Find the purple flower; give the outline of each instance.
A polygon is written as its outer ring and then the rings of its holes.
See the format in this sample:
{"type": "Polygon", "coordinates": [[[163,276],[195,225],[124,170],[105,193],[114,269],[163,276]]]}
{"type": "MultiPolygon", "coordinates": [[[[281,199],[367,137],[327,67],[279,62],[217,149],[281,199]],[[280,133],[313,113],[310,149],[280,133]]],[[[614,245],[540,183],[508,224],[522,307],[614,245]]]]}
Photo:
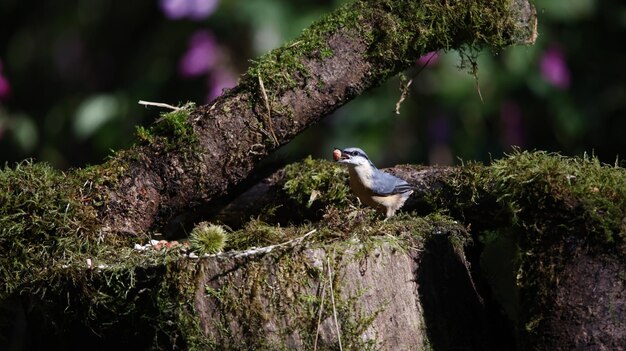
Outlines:
{"type": "Polygon", "coordinates": [[[236,78],[233,73],[229,70],[225,68],[220,68],[212,71],[208,81],[209,86],[209,90],[207,96],[207,103],[213,100],[217,97],[221,95],[224,89],[230,88],[234,87],[237,83],[236,78]]]}
{"type": "Polygon", "coordinates": [[[7,78],[2,74],[3,67],[2,65],[2,61],[0,61],[0,100],[5,100],[9,97],[11,92],[11,88],[7,78]]]}
{"type": "Polygon", "coordinates": [[[423,55],[416,61],[416,65],[420,67],[429,67],[434,65],[438,62],[439,58],[439,54],[438,51],[433,51],[423,55]]]}
{"type": "Polygon", "coordinates": [[[219,0],[159,0],[159,6],[167,18],[174,20],[182,19],[186,17],[195,20],[201,20],[206,18],[213,13],[219,4],[219,0]]]}
{"type": "Polygon", "coordinates": [[[189,41],[188,50],[183,56],[179,62],[179,71],[182,76],[187,77],[195,77],[203,75],[213,68],[218,60],[219,56],[219,48],[213,34],[205,30],[200,30],[193,34],[189,41]]]}
{"type": "Polygon", "coordinates": [[[567,65],[563,51],[555,45],[551,45],[543,54],[540,60],[540,68],[543,79],[557,88],[566,89],[570,86],[571,78],[569,69],[567,65]]]}

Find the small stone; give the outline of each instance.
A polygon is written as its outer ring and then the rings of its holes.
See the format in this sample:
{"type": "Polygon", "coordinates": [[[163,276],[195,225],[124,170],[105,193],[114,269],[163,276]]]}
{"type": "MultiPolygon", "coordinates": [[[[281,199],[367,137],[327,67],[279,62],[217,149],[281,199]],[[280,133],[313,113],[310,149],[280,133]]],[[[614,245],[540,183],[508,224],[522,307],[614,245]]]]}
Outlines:
{"type": "Polygon", "coordinates": [[[193,258],[194,259],[198,258],[198,255],[193,252],[189,253],[189,258],[193,258]]]}

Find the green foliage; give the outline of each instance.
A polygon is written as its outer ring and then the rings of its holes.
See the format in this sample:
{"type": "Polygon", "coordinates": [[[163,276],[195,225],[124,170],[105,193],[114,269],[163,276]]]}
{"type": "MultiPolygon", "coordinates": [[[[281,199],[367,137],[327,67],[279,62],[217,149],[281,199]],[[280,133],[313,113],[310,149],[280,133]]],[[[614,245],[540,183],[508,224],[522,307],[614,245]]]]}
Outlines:
{"type": "Polygon", "coordinates": [[[189,238],[190,248],[195,252],[202,254],[213,254],[221,252],[224,248],[227,238],[226,230],[222,226],[211,224],[207,222],[199,222],[191,232],[189,238]]]}

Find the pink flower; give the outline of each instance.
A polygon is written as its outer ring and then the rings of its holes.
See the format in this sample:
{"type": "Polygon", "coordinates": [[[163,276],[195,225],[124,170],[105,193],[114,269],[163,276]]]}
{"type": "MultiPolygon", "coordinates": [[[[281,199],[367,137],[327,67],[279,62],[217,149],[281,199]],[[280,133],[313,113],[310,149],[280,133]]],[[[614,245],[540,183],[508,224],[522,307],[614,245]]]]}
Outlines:
{"type": "Polygon", "coordinates": [[[569,88],[571,80],[570,72],[566,62],[563,51],[555,45],[551,45],[543,54],[540,60],[540,69],[543,79],[552,85],[558,88],[565,89],[569,88]]]}
{"type": "Polygon", "coordinates": [[[423,55],[416,61],[416,65],[420,67],[429,67],[434,65],[438,62],[439,58],[439,54],[438,51],[433,51],[423,55]]]}
{"type": "Polygon", "coordinates": [[[223,68],[218,68],[213,70],[208,80],[209,90],[207,96],[207,101],[209,102],[213,100],[222,94],[223,90],[234,87],[237,83],[236,77],[234,75],[230,70],[223,68]]]}
{"type": "Polygon", "coordinates": [[[182,76],[187,77],[196,77],[205,74],[214,67],[218,60],[219,56],[219,47],[213,35],[209,31],[201,30],[193,34],[189,41],[188,50],[183,56],[179,62],[179,71],[182,76]]]}
{"type": "Polygon", "coordinates": [[[8,80],[2,73],[2,69],[3,69],[2,65],[2,61],[0,61],[0,100],[5,100],[9,97],[11,92],[11,88],[8,80]]]}
{"type": "Polygon", "coordinates": [[[182,19],[186,17],[195,20],[201,20],[206,18],[212,14],[219,4],[219,0],[159,0],[160,8],[167,18],[174,20],[182,19]]]}

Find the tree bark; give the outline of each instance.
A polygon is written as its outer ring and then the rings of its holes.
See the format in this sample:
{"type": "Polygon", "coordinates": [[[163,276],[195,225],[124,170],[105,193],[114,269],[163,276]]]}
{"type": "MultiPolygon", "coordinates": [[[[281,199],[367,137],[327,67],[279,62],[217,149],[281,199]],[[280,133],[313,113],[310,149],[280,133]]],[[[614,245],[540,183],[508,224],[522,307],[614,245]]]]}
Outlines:
{"type": "Polygon", "coordinates": [[[104,233],[124,233],[136,235],[161,226],[173,216],[193,206],[209,203],[230,192],[253,172],[259,160],[365,90],[378,84],[413,64],[417,58],[430,51],[487,46],[500,49],[507,45],[532,43],[536,37],[536,18],[534,8],[526,0],[504,1],[477,0],[452,2],[395,0],[355,0],[332,13],[303,32],[302,36],[259,59],[241,79],[239,85],[216,100],[213,104],[192,110],[186,121],[193,134],[192,145],[179,141],[173,145],[157,140],[119,154],[94,175],[101,178],[103,173],[116,173],[96,191],[105,204],[96,206],[104,233]]]}
{"type": "MultiPolygon", "coordinates": [[[[413,237],[397,233],[398,240],[316,243],[316,234],[312,235],[309,242],[258,254],[253,251],[232,253],[197,259],[184,258],[171,263],[118,272],[96,270],[76,285],[68,278],[58,291],[48,292],[44,300],[32,295],[23,312],[30,326],[23,336],[25,344],[32,349],[83,349],[87,344],[100,350],[131,347],[139,349],[276,350],[327,350],[333,349],[356,350],[372,349],[389,350],[500,350],[513,348],[512,340],[487,310],[475,288],[459,241],[468,234],[459,225],[428,234],[427,228],[417,228],[413,237]],[[106,304],[92,304],[89,293],[110,291],[123,290],[124,299],[106,304]],[[66,307],[66,299],[71,299],[71,308],[66,307]],[[134,280],[119,279],[120,275],[134,280]]],[[[434,227],[444,224],[434,221],[434,227]]]]}

